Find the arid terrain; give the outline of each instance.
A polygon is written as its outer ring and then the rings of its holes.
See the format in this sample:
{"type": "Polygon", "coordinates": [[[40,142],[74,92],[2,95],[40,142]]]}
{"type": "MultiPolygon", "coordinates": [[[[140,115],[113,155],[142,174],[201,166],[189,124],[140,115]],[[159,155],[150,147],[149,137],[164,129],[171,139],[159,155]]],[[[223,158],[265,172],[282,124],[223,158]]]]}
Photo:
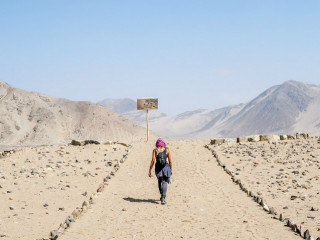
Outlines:
{"type": "Polygon", "coordinates": [[[4,236],[4,239],[38,239],[44,237],[48,237],[48,233],[62,223],[69,214],[78,207],[82,206],[83,201],[88,200],[92,194],[97,192],[99,185],[103,183],[103,179],[112,175],[123,156],[127,154],[128,148],[120,144],[98,145],[93,144],[84,146],[55,146],[24,148],[6,157],[0,159],[0,236],[4,236]]]}
{"type": "Polygon", "coordinates": [[[319,232],[320,228],[319,220],[320,218],[319,205],[320,192],[319,188],[320,184],[319,180],[320,158],[320,143],[317,137],[309,139],[291,140],[272,142],[257,142],[238,144],[223,144],[213,148],[217,153],[222,164],[226,166],[237,179],[255,194],[263,198],[266,203],[269,207],[273,207],[278,214],[282,213],[283,217],[291,219],[295,224],[300,225],[312,232],[316,236],[320,236],[319,232]]]}
{"type": "MultiPolygon", "coordinates": [[[[173,162],[173,174],[171,184],[168,184],[167,205],[160,204],[156,178],[147,176],[155,139],[153,137],[150,142],[137,141],[131,143],[132,147],[124,146],[120,144],[75,146],[70,145],[26,148],[0,159],[1,206],[0,235],[4,239],[49,239],[51,231],[62,239],[193,239],[302,239],[282,222],[274,219],[240,189],[217,163],[209,150],[205,148],[209,141],[191,140],[168,140],[173,162]],[[72,212],[75,222],[68,220],[69,227],[64,228],[65,222],[72,212]]],[[[281,141],[275,143],[261,142],[256,143],[211,145],[219,154],[222,160],[249,188],[262,196],[268,204],[297,223],[302,223],[317,237],[317,232],[319,213],[318,189],[319,183],[317,179],[319,144],[316,139],[281,141]]]]}

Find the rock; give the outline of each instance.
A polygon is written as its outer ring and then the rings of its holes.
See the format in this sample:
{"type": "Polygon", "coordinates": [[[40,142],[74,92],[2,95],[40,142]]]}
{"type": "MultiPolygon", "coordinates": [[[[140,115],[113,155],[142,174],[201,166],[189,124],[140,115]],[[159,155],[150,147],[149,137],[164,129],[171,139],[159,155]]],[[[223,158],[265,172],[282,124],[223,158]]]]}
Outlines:
{"type": "Polygon", "coordinates": [[[290,140],[295,140],[295,136],[291,135],[287,135],[287,139],[290,140]]]}
{"type": "Polygon", "coordinates": [[[270,214],[275,215],[276,213],[273,207],[271,207],[269,211],[270,214]]]}
{"type": "Polygon", "coordinates": [[[94,144],[99,145],[100,143],[100,142],[93,140],[86,140],[84,141],[85,145],[90,144],[94,144]]]}
{"type": "Polygon", "coordinates": [[[64,211],[66,209],[64,207],[60,207],[59,210],[60,211],[64,211]]]}
{"type": "Polygon", "coordinates": [[[47,203],[42,206],[44,207],[48,207],[49,205],[47,203]]]}
{"type": "Polygon", "coordinates": [[[212,139],[210,142],[211,145],[219,145],[225,143],[225,139],[221,138],[219,139],[212,139]]]}
{"type": "Polygon", "coordinates": [[[304,237],[304,228],[301,224],[300,226],[300,236],[303,237],[304,237]]]}
{"type": "Polygon", "coordinates": [[[9,208],[10,210],[14,210],[14,207],[10,206],[9,208]]]}
{"type": "Polygon", "coordinates": [[[80,146],[81,144],[79,141],[73,140],[72,141],[70,144],[74,146],[80,146]]]}
{"type": "Polygon", "coordinates": [[[267,212],[271,211],[270,210],[266,204],[264,204],[263,207],[263,209],[267,212]]]}
{"type": "Polygon", "coordinates": [[[104,185],[102,184],[100,184],[98,190],[97,188],[97,192],[102,192],[104,188],[104,185]]]}
{"type": "Polygon", "coordinates": [[[286,135],[280,135],[280,140],[287,140],[288,138],[288,136],[286,135]]]}
{"type": "Polygon", "coordinates": [[[237,143],[241,143],[248,142],[248,137],[238,137],[237,139],[237,143]]]}
{"type": "Polygon", "coordinates": [[[71,222],[75,222],[73,215],[72,214],[68,216],[67,219],[71,222]]]}
{"type": "Polygon", "coordinates": [[[129,144],[122,142],[118,142],[117,144],[127,147],[129,146],[129,144]]]}
{"type": "Polygon", "coordinates": [[[64,223],[62,224],[61,224],[64,229],[67,229],[68,227],[69,226],[65,223],[64,223]]]}
{"type": "Polygon", "coordinates": [[[291,220],[289,219],[287,223],[288,228],[289,227],[294,231],[296,231],[295,227],[295,223],[291,220]]]}
{"type": "Polygon", "coordinates": [[[58,238],[58,234],[56,230],[54,230],[50,232],[50,239],[53,240],[58,238]]]}
{"type": "Polygon", "coordinates": [[[80,211],[78,210],[74,210],[72,213],[72,215],[74,218],[75,219],[79,218],[81,215],[80,211]]]}
{"type": "Polygon", "coordinates": [[[310,233],[308,229],[304,232],[304,235],[303,233],[304,236],[303,237],[305,238],[303,239],[308,239],[310,237],[310,233]]]}
{"type": "Polygon", "coordinates": [[[292,200],[294,200],[298,197],[294,195],[293,195],[289,198],[292,200]]]}
{"type": "Polygon", "coordinates": [[[295,226],[295,230],[298,235],[300,235],[301,227],[299,227],[296,223],[295,226]]]}
{"type": "Polygon", "coordinates": [[[71,223],[69,219],[67,218],[65,221],[65,224],[68,226],[66,227],[70,227],[71,223]]]}
{"type": "Polygon", "coordinates": [[[259,204],[262,206],[264,206],[264,202],[262,198],[260,198],[260,200],[259,204]]]}
{"type": "Polygon", "coordinates": [[[86,212],[87,208],[86,206],[82,206],[82,212],[86,212]]]}
{"type": "Polygon", "coordinates": [[[84,207],[88,208],[90,204],[89,203],[88,201],[84,201],[82,205],[82,207],[86,206],[84,207]]]}
{"type": "Polygon", "coordinates": [[[251,142],[259,142],[260,140],[260,136],[258,135],[251,135],[253,136],[248,136],[248,141],[251,142]]]}
{"type": "Polygon", "coordinates": [[[89,203],[92,204],[94,203],[93,196],[92,194],[89,199],[89,203]]]}
{"type": "Polygon", "coordinates": [[[237,143],[237,138],[225,138],[225,142],[224,143],[228,144],[232,144],[237,143]]]}
{"type": "Polygon", "coordinates": [[[309,136],[309,134],[303,133],[297,133],[296,135],[296,139],[307,139],[309,136]]]}
{"type": "Polygon", "coordinates": [[[277,135],[260,135],[260,141],[279,141],[280,139],[281,138],[277,135]]]}
{"type": "Polygon", "coordinates": [[[58,228],[58,232],[61,233],[63,233],[65,229],[63,228],[65,227],[61,226],[58,228]]]}
{"type": "Polygon", "coordinates": [[[319,209],[315,207],[312,206],[311,211],[318,211],[319,209]]]}

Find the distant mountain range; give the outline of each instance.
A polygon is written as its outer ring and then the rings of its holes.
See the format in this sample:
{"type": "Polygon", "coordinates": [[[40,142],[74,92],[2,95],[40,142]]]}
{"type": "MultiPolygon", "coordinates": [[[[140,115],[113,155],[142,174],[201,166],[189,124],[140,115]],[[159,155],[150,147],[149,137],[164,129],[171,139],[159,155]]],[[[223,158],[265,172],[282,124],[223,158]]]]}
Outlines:
{"type": "Polygon", "coordinates": [[[118,140],[127,141],[145,139],[145,129],[137,125],[116,113],[99,105],[88,102],[78,102],[51,97],[40,93],[24,91],[13,87],[4,82],[0,81],[0,145],[31,145],[58,144],[70,142],[72,139],[83,140],[113,141],[118,140]]]}
{"type": "MultiPolygon", "coordinates": [[[[30,145],[67,143],[73,139],[107,141],[121,140],[126,141],[145,139],[146,116],[145,111],[136,111],[136,101],[128,99],[106,99],[96,104],[89,102],[78,102],[51,97],[40,93],[30,92],[15,88],[5,83],[0,80],[0,145],[30,145]]],[[[156,110],[150,111],[150,130],[163,136],[183,138],[201,138],[234,137],[257,134],[267,134],[271,133],[282,134],[291,134],[297,132],[307,132],[313,135],[320,135],[320,86],[294,81],[287,81],[280,85],[274,86],[265,91],[248,103],[236,105],[214,110],[198,110],[185,112],[176,116],[169,116],[156,110]]]]}
{"type": "MultiPolygon", "coordinates": [[[[176,137],[189,137],[200,138],[223,137],[234,137],[257,134],[270,134],[274,133],[281,134],[300,132],[307,132],[316,135],[320,135],[320,86],[296,81],[286,81],[283,84],[271,87],[265,91],[248,103],[225,107],[220,109],[208,110],[198,110],[185,112],[176,116],[168,116],[157,111],[150,111],[150,129],[155,132],[165,136],[176,137]]],[[[145,112],[136,110],[136,102],[129,99],[107,99],[98,103],[107,107],[142,126],[146,126],[145,112]]]]}

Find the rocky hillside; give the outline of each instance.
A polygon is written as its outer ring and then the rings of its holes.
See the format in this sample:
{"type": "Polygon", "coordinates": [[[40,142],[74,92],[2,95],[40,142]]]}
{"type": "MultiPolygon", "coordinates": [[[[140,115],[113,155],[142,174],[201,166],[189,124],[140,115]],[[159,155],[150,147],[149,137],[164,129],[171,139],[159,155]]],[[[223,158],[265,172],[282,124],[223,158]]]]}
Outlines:
{"type": "Polygon", "coordinates": [[[28,145],[51,144],[65,143],[73,139],[89,139],[101,141],[112,140],[124,140],[128,141],[145,138],[145,130],[123,117],[114,112],[103,107],[89,102],[78,102],[50,97],[41,93],[29,92],[15,88],[1,81],[0,82],[0,145],[28,145]]]}
{"type": "MultiPolygon", "coordinates": [[[[265,91],[247,104],[241,104],[213,110],[199,110],[186,112],[173,117],[157,112],[150,112],[155,115],[150,120],[150,129],[160,134],[173,137],[193,137],[200,138],[223,137],[234,137],[256,134],[260,134],[308,132],[316,136],[320,134],[320,94],[320,86],[310,84],[296,81],[287,81],[280,85],[274,86],[265,91]]],[[[130,111],[121,114],[133,121],[141,125],[145,125],[145,118],[142,118],[140,113],[130,111]]]]}
{"type": "Polygon", "coordinates": [[[248,103],[244,105],[242,109],[228,119],[228,120],[221,124],[213,124],[205,129],[201,129],[195,134],[198,135],[207,136],[212,135],[232,137],[255,134],[272,133],[284,133],[309,132],[314,135],[320,133],[320,116],[319,111],[314,110],[320,108],[320,86],[294,81],[288,81],[280,85],[276,86],[270,88],[248,103]]]}

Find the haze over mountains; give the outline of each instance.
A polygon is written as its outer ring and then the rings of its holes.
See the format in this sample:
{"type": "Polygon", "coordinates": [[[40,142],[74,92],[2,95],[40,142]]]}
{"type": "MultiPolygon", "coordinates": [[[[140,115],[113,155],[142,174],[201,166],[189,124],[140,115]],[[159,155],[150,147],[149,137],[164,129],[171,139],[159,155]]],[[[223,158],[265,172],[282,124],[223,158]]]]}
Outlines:
{"type": "Polygon", "coordinates": [[[51,97],[40,93],[26,91],[12,87],[4,82],[0,81],[0,145],[24,145],[59,144],[68,142],[73,139],[106,141],[109,140],[121,140],[125,141],[143,138],[145,138],[145,130],[114,112],[96,104],[88,102],[78,102],[51,97]]]}
{"type": "MultiPolygon", "coordinates": [[[[0,80],[0,145],[33,145],[66,143],[73,139],[89,139],[101,141],[112,140],[130,140],[145,139],[145,129],[133,123],[134,122],[144,127],[146,126],[146,116],[145,111],[136,111],[136,101],[128,99],[107,99],[99,102],[100,105],[88,102],[78,102],[51,97],[40,93],[30,92],[12,87],[0,80]],[[107,106],[108,109],[99,105],[107,106]]],[[[248,103],[225,107],[220,109],[208,110],[203,109],[185,112],[176,116],[169,116],[156,110],[150,111],[150,130],[161,135],[170,137],[191,138],[237,137],[246,135],[275,133],[280,134],[289,134],[297,132],[307,132],[313,135],[320,135],[320,86],[294,81],[288,81],[283,84],[271,87],[248,103]]]]}
{"type": "MultiPolygon", "coordinates": [[[[282,134],[286,134],[298,132],[308,132],[314,135],[320,135],[320,86],[296,81],[286,81],[283,84],[271,87],[265,91],[248,103],[232,106],[228,106],[224,108],[211,110],[198,110],[185,112],[176,116],[168,116],[157,111],[150,111],[150,129],[162,135],[174,137],[190,137],[201,138],[224,137],[234,137],[257,134],[269,134],[273,133],[282,134]]],[[[110,108],[142,126],[146,126],[145,112],[136,110],[136,105],[135,101],[126,99],[126,101],[120,100],[106,100],[98,103],[110,108]],[[126,112],[119,110],[113,102],[131,103],[126,112]]],[[[124,109],[123,105],[120,109],[124,109]]]]}

